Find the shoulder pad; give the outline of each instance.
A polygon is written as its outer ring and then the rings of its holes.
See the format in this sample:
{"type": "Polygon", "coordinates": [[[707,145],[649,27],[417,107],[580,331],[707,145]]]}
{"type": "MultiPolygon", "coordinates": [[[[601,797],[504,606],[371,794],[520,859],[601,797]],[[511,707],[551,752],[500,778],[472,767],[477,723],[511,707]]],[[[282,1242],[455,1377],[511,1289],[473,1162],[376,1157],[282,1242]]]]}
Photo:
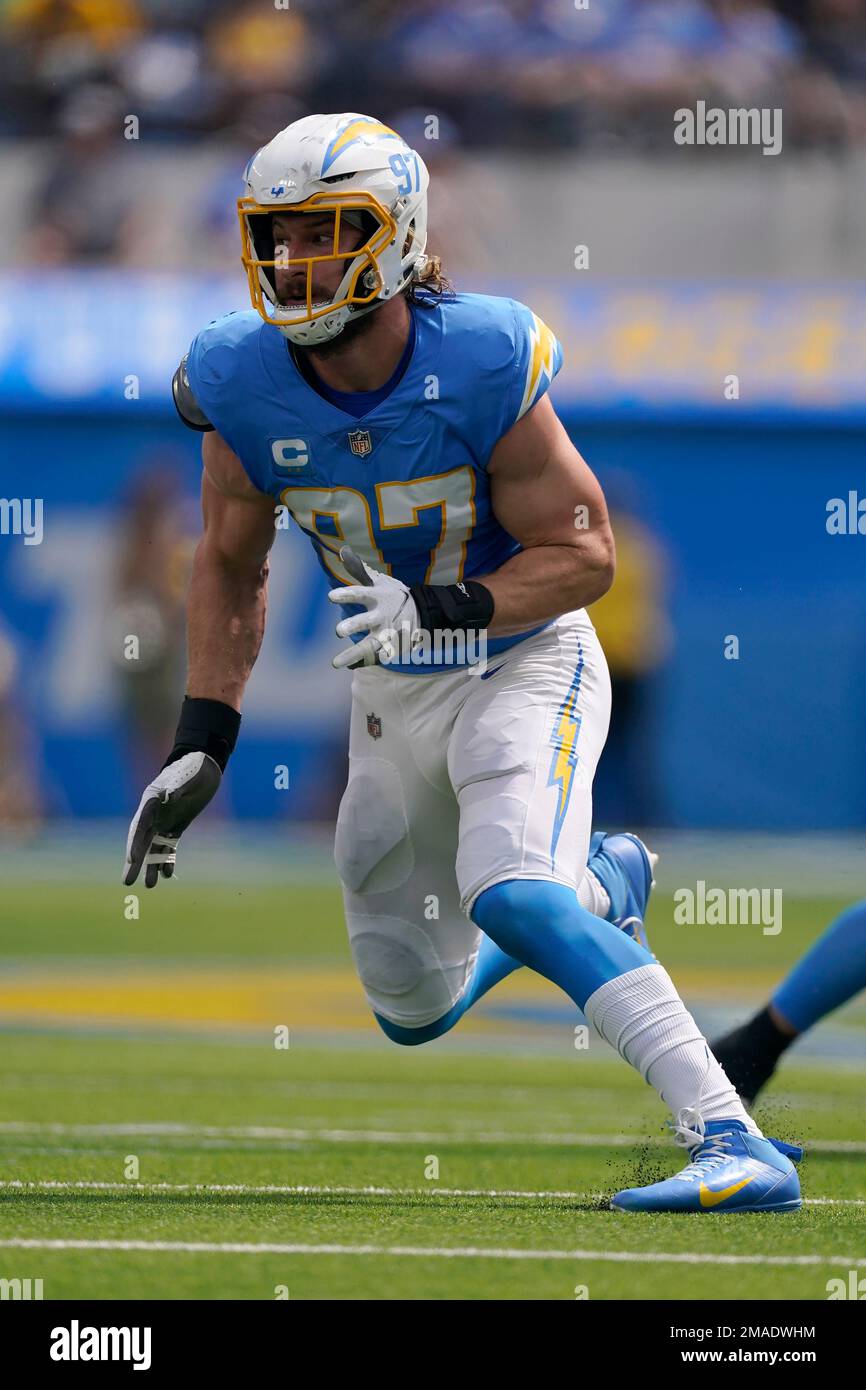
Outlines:
{"type": "Polygon", "coordinates": [[[177,412],[183,422],[190,428],[200,432],[212,431],[214,427],[198,404],[191,388],[187,373],[187,355],[182,360],[172,379],[172,395],[177,412]]]}

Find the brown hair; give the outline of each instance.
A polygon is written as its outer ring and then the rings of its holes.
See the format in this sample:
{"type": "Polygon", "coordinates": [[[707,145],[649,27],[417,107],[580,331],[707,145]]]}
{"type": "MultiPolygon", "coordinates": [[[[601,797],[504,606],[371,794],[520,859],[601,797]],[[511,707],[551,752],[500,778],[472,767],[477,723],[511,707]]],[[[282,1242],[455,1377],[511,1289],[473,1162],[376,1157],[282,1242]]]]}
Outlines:
{"type": "Polygon", "coordinates": [[[431,300],[456,295],[456,288],[443,269],[441,259],[438,255],[428,256],[419,275],[413,278],[403,291],[408,303],[422,307],[431,307],[431,300]]]}

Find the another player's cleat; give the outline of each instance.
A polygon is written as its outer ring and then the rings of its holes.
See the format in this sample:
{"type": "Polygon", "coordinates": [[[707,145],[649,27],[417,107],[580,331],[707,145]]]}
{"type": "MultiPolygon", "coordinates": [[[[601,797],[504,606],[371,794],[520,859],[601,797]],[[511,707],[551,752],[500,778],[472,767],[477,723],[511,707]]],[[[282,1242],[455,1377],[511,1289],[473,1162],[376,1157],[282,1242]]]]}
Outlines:
{"type": "Polygon", "coordinates": [[[760,1092],[774,1074],[779,1057],[793,1039],[777,1030],[765,1009],[760,1015],[730,1032],[712,1044],[712,1051],[744,1103],[751,1108],[760,1092]]]}
{"type": "Polygon", "coordinates": [[[690,1163],[670,1179],[643,1187],[621,1190],[610,1200],[612,1209],[633,1212],[779,1212],[795,1210],[801,1207],[799,1180],[793,1162],[802,1158],[802,1149],[779,1141],[750,1135],[741,1121],[733,1119],[702,1122],[693,1110],[684,1110],[678,1117],[676,1142],[689,1149],[690,1163]]]}
{"type": "Polygon", "coordinates": [[[649,950],[644,920],[651,891],[655,885],[654,870],[658,859],[637,836],[630,833],[607,834],[598,831],[591,838],[588,866],[604,887],[611,899],[611,913],[608,920],[649,950]]]}

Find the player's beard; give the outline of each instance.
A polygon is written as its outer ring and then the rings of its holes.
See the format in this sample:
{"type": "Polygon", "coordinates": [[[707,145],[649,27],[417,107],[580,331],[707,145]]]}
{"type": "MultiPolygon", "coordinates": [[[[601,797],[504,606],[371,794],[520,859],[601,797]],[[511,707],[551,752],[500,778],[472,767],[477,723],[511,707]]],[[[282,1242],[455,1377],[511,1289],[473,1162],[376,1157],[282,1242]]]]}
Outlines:
{"type": "Polygon", "coordinates": [[[372,310],[359,317],[349,320],[340,333],[335,337],[321,344],[309,345],[292,344],[296,355],[315,360],[324,360],[336,358],[351,345],[366,334],[372,326],[376,311],[372,310]]]}

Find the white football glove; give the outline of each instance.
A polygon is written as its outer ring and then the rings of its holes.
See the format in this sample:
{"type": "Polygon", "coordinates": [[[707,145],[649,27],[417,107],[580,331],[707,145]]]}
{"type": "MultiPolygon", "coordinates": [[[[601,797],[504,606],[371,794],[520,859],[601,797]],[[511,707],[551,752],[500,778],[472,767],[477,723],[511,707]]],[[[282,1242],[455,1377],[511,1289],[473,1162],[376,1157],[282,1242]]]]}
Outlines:
{"type": "Polygon", "coordinates": [[[332,589],[327,597],[335,604],[363,605],[366,611],[341,620],[335,627],[336,635],[342,638],[360,632],[369,634],[358,642],[349,642],[332,660],[332,665],[338,669],[392,660],[397,656],[402,641],[414,642],[418,634],[419,614],[409,587],[399,580],[366,566],[348,546],[340,550],[340,558],[348,570],[358,581],[355,585],[332,589]]]}
{"type": "Polygon", "coordinates": [[[174,873],[177,845],[180,835],[213,797],[219,787],[222,775],[219,764],[203,751],[189,752],[161,771],[145,790],[129,829],[123,881],[128,887],[135,882],[143,866],[145,870],[145,886],[152,889],[159,877],[170,878],[174,873]]]}

